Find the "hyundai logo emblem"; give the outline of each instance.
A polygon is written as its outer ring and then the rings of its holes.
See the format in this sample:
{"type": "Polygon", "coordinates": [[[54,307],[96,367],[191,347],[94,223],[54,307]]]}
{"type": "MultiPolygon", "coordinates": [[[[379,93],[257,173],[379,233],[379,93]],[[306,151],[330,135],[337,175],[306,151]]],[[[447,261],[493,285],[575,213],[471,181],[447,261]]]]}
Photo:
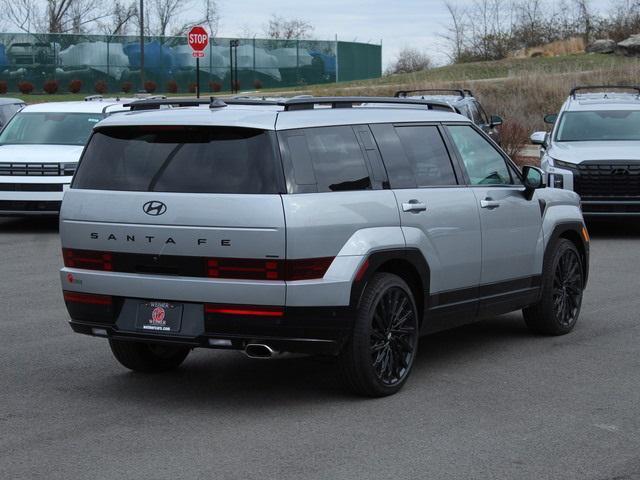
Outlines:
{"type": "Polygon", "coordinates": [[[612,175],[620,176],[625,175],[629,175],[629,170],[625,168],[616,168],[611,171],[612,175]]]}
{"type": "Polygon", "coordinates": [[[143,206],[143,211],[147,214],[153,216],[158,216],[163,214],[166,212],[167,208],[165,204],[159,201],[148,201],[143,206]]]}

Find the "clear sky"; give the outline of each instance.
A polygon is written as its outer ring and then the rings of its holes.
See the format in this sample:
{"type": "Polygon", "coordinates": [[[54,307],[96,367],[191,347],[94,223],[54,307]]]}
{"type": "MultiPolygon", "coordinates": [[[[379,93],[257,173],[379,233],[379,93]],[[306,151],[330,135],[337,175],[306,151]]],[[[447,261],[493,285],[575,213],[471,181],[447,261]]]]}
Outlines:
{"type": "Polygon", "coordinates": [[[448,20],[443,0],[322,0],[318,1],[300,0],[218,0],[221,17],[219,36],[223,37],[240,35],[246,32],[254,32],[259,36],[263,33],[265,24],[272,13],[288,17],[303,18],[315,26],[314,37],[320,39],[334,39],[337,33],[339,40],[383,43],[383,65],[386,66],[403,46],[408,45],[427,50],[431,57],[440,62],[446,61],[446,57],[443,53],[443,43],[439,36],[448,20]]]}

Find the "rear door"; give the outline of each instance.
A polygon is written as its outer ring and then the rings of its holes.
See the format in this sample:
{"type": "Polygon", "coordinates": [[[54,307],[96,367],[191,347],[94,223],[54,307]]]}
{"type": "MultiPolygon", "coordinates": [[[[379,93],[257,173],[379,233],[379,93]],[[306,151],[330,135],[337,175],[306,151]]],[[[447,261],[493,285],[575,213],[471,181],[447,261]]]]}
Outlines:
{"type": "MultiPolygon", "coordinates": [[[[430,267],[430,298],[426,305],[431,310],[427,318],[434,322],[438,313],[456,314],[460,323],[469,320],[469,315],[474,315],[477,304],[477,289],[480,278],[481,262],[481,238],[477,204],[472,191],[458,182],[461,172],[451,157],[440,127],[435,124],[382,124],[371,126],[388,172],[390,184],[396,197],[402,227],[408,247],[415,247],[421,250],[430,267]]],[[[449,319],[443,327],[451,326],[456,320],[449,319]]],[[[441,328],[436,325],[430,325],[434,329],[441,328]]]]}
{"type": "Polygon", "coordinates": [[[482,269],[480,295],[488,300],[492,296],[496,301],[501,297],[519,292],[526,294],[529,289],[534,289],[539,281],[541,252],[542,246],[541,238],[542,222],[541,207],[535,192],[531,198],[525,194],[525,190],[514,169],[500,151],[493,146],[482,134],[470,125],[449,125],[447,129],[464,167],[466,179],[479,207],[482,230],[482,269]]]}
{"type": "MultiPolygon", "coordinates": [[[[66,193],[61,214],[61,237],[65,248],[129,253],[118,268],[128,272],[190,277],[209,276],[242,280],[267,280],[267,272],[259,266],[268,259],[285,259],[285,225],[280,193],[283,189],[282,169],[275,153],[275,133],[256,129],[223,127],[113,127],[100,130],[94,134],[80,163],[71,189],[66,193]],[[257,263],[230,262],[223,259],[254,259],[257,263]]],[[[261,289],[272,298],[247,298],[237,303],[284,304],[285,282],[272,281],[268,289],[261,289]]],[[[230,302],[237,297],[241,300],[242,288],[231,293],[221,289],[221,301],[230,302]]]]}

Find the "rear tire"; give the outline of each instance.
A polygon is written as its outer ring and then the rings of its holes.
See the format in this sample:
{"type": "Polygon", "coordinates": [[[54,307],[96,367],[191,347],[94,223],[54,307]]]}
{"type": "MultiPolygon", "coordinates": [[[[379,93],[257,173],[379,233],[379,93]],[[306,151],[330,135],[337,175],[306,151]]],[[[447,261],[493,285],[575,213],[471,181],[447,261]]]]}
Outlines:
{"type": "Polygon", "coordinates": [[[561,238],[553,246],[552,254],[548,255],[543,268],[542,283],[542,297],[538,303],[523,309],[524,320],[529,329],[534,332],[547,335],[563,335],[569,333],[574,327],[579,317],[584,287],[584,272],[581,257],[576,247],[571,241],[561,238]]]}
{"type": "Polygon", "coordinates": [[[180,366],[190,352],[190,348],[168,345],[116,340],[110,339],[109,344],[113,354],[120,363],[127,368],[134,371],[148,373],[158,373],[174,369],[180,366]]]}
{"type": "Polygon", "coordinates": [[[412,291],[404,280],[397,276],[389,273],[377,273],[372,278],[364,290],[357,312],[352,337],[339,357],[340,368],[345,382],[349,388],[357,394],[373,397],[380,397],[393,394],[400,390],[409,376],[418,349],[418,313],[412,291]]]}

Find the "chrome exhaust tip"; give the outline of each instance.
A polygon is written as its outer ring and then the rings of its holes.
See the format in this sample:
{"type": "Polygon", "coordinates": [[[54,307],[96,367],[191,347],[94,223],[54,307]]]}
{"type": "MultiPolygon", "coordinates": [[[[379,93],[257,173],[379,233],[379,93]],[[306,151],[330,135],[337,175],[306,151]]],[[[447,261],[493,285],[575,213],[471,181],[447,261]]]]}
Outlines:
{"type": "Polygon", "coordinates": [[[271,358],[276,352],[272,348],[267,345],[263,344],[248,344],[245,348],[244,352],[246,356],[250,358],[257,359],[271,358]]]}

